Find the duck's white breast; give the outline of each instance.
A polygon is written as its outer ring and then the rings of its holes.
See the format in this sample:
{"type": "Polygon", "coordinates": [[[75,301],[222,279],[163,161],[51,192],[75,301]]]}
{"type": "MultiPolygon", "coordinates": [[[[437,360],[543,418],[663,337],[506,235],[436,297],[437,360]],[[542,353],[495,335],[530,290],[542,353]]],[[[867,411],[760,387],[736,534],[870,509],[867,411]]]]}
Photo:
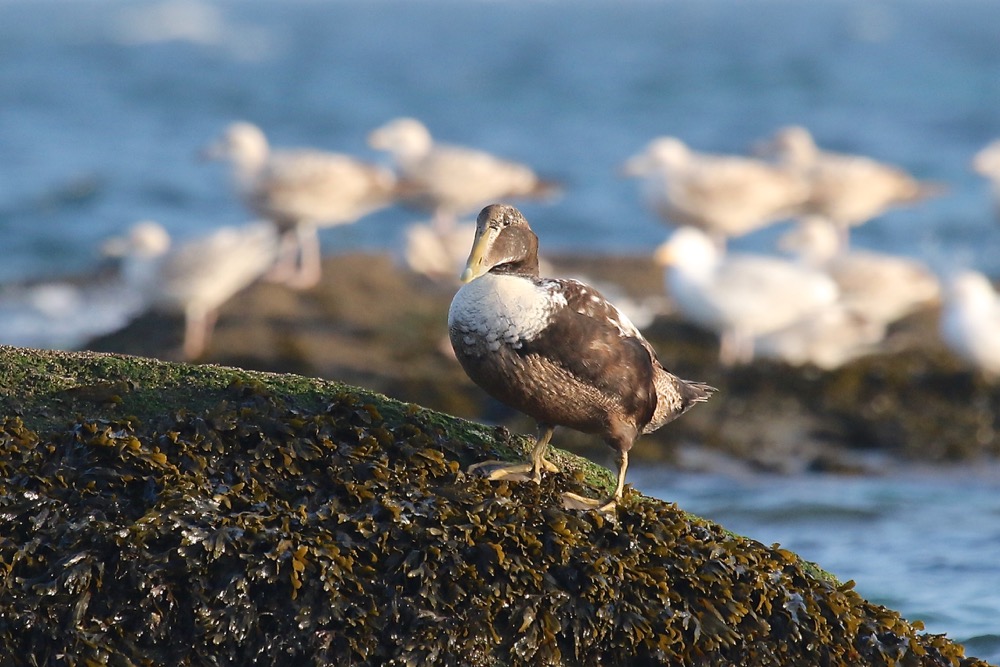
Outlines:
{"type": "Polygon", "coordinates": [[[525,277],[487,273],[465,285],[456,293],[449,311],[449,331],[456,350],[460,345],[468,355],[497,351],[502,344],[518,348],[523,342],[532,340],[548,326],[555,312],[567,304],[555,281],[535,280],[525,277]]]}

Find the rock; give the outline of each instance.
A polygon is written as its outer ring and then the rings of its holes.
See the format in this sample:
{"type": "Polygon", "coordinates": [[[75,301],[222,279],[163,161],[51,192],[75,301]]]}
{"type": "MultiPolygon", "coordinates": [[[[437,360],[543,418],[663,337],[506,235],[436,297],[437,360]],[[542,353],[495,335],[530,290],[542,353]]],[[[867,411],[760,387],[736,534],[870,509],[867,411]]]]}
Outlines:
{"type": "Polygon", "coordinates": [[[206,365],[197,366],[102,354],[40,352],[0,347],[0,638],[5,664],[143,664],[738,665],[826,664],[984,666],[943,636],[925,634],[890,610],[865,601],[852,590],[786,550],[761,544],[629,490],[621,506],[609,515],[561,510],[561,493],[569,490],[601,496],[611,474],[563,452],[553,457],[566,472],[546,476],[542,483],[494,483],[462,473],[476,459],[522,456],[526,439],[339,383],[206,365]]]}
{"type": "MultiPolygon", "coordinates": [[[[720,388],[717,398],[659,432],[643,437],[632,453],[634,459],[684,463],[677,451],[694,443],[743,460],[758,469],[780,472],[808,470],[881,470],[885,458],[934,463],[972,461],[1000,455],[1000,386],[991,385],[948,353],[937,337],[937,312],[927,310],[894,326],[886,353],[859,359],[831,372],[764,361],[728,370],[718,367],[716,338],[668,314],[659,315],[644,332],[668,368],[684,377],[701,380],[720,388]]],[[[326,258],[321,285],[299,294],[275,285],[258,284],[223,307],[214,343],[203,360],[261,370],[334,378],[459,416],[503,425],[519,433],[534,430],[532,422],[488,397],[466,377],[451,354],[446,338],[447,308],[458,284],[433,282],[394,264],[388,255],[348,254],[326,258]]],[[[598,284],[614,284],[632,301],[665,300],[661,270],[647,256],[550,256],[556,275],[584,276],[598,284]]],[[[117,333],[91,342],[89,349],[165,358],[181,344],[182,321],[150,314],[117,333]]],[[[559,431],[555,443],[605,462],[608,449],[592,437],[559,431]]]]}

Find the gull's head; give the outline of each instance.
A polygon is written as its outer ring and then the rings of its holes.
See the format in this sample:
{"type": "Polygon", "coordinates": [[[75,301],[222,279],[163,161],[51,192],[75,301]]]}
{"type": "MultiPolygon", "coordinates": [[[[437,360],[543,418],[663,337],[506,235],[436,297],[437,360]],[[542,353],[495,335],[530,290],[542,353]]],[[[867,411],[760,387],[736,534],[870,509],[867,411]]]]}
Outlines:
{"type": "Polygon", "coordinates": [[[971,165],[974,171],[982,176],[996,180],[1000,180],[1000,140],[996,140],[977,152],[973,158],[971,165]]]}
{"type": "Polygon", "coordinates": [[[219,138],[202,150],[200,154],[202,159],[213,160],[227,160],[242,168],[254,169],[264,164],[267,158],[269,149],[266,137],[261,129],[255,125],[248,122],[241,121],[230,124],[219,138]]]}
{"type": "Polygon", "coordinates": [[[664,169],[681,168],[690,160],[690,150],[683,142],[674,137],[660,137],[651,141],[642,152],[628,159],[622,166],[621,173],[629,177],[640,177],[659,172],[664,169]]]}
{"type": "Polygon", "coordinates": [[[802,257],[808,260],[820,262],[825,261],[835,256],[840,249],[840,238],[837,230],[832,223],[822,217],[814,216],[804,216],[793,228],[779,238],[777,245],[780,250],[802,257]]]}
{"type": "Polygon", "coordinates": [[[166,253],[170,248],[171,240],[167,231],[159,224],[153,221],[145,220],[136,223],[130,228],[127,236],[111,238],[102,245],[103,254],[110,257],[132,257],[142,259],[150,259],[158,257],[166,253]]]}
{"type": "Polygon", "coordinates": [[[654,260],[659,266],[683,268],[698,267],[710,268],[719,262],[720,252],[714,241],[705,232],[693,227],[681,227],[674,231],[665,243],[661,244],[654,252],[654,260]]]}
{"type": "Polygon", "coordinates": [[[789,164],[797,166],[806,166],[814,162],[818,153],[818,149],[812,135],[804,126],[787,126],[780,129],[770,138],[756,146],[755,152],[763,157],[777,159],[789,164]]]}
{"type": "Polygon", "coordinates": [[[964,270],[951,275],[947,281],[947,299],[967,307],[989,307],[997,302],[997,294],[988,278],[980,272],[971,270],[964,270]]]}
{"type": "Polygon", "coordinates": [[[404,117],[393,120],[369,133],[367,140],[371,148],[388,152],[397,158],[406,159],[420,157],[430,151],[433,141],[429,130],[419,121],[412,118],[404,117]]]}

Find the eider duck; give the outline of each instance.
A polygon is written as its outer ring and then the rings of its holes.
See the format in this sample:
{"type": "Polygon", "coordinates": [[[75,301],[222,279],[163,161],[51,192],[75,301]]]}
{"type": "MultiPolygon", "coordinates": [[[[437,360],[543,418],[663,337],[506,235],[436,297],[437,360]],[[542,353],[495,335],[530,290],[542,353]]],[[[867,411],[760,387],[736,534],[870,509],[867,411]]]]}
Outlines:
{"type": "Polygon", "coordinates": [[[745,156],[696,153],[676,137],[663,136],[652,140],[642,152],[629,158],[622,167],[623,175],[639,179],[645,203],[662,221],[674,227],[694,226],[710,234],[721,247],[729,237],[738,237],[794,216],[809,196],[808,184],[799,171],[745,156]]]}
{"type": "Polygon", "coordinates": [[[271,150],[262,130],[249,122],[237,122],[229,125],[221,138],[201,152],[204,158],[227,160],[232,163],[235,186],[245,205],[254,213],[273,222],[282,232],[282,248],[278,264],[270,277],[298,290],[316,285],[321,277],[321,258],[317,228],[352,223],[367,215],[392,203],[396,194],[396,179],[391,171],[344,154],[308,149],[271,150]]]}
{"type": "Polygon", "coordinates": [[[393,120],[371,132],[368,137],[369,147],[388,152],[395,162],[400,182],[400,201],[410,207],[432,214],[436,225],[443,230],[454,226],[460,216],[474,213],[487,204],[499,199],[522,198],[549,198],[559,191],[553,182],[543,179],[529,166],[499,157],[485,151],[469,147],[436,143],[425,125],[416,119],[403,117],[393,120]]]}
{"type": "Polygon", "coordinates": [[[610,510],[622,495],[630,450],[640,434],[652,432],[710,397],[714,387],[677,378],[662,367],[652,347],[628,319],[592,287],[577,281],[539,277],[537,238],[520,212],[513,206],[496,204],[485,207],[479,215],[472,249],[461,279],[464,284],[455,295],[449,310],[449,336],[458,361],[472,380],[495,398],[537,420],[539,433],[528,463],[503,466],[489,475],[492,480],[526,472],[536,481],[540,481],[542,470],[555,471],[544,455],[555,426],[564,426],[601,436],[618,454],[617,485],[612,495],[603,503],[568,493],[566,506],[610,510]]]}
{"type": "Polygon", "coordinates": [[[809,181],[810,195],[804,206],[804,212],[825,218],[835,225],[839,232],[842,245],[847,246],[850,227],[861,225],[895,207],[916,203],[940,194],[946,189],[942,185],[919,181],[913,176],[897,166],[880,162],[866,156],[831,152],[819,149],[808,129],[798,126],[790,126],[781,129],[770,139],[761,144],[760,152],[771,156],[781,165],[799,170],[809,181]]]}

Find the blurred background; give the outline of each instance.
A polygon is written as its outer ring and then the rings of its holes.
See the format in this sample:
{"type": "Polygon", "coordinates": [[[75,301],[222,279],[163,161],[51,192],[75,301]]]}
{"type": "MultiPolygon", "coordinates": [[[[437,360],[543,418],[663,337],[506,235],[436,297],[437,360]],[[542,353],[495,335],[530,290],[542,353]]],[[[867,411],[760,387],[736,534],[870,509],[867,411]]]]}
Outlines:
{"type": "MultiPolygon", "coordinates": [[[[966,643],[972,655],[1000,660],[1000,443],[1000,392],[991,372],[948,346],[941,336],[941,300],[888,324],[874,351],[829,366],[777,357],[732,367],[719,365],[717,336],[678,312],[653,253],[671,232],[644,199],[642,185],[620,173],[624,163],[659,135],[678,137],[695,152],[746,156],[782,126],[804,126],[822,149],[867,156],[944,187],[935,197],[884,212],[850,231],[850,247],[915,260],[945,282],[960,268],[1000,277],[1000,233],[988,178],[972,169],[973,157],[1000,134],[1000,4],[986,1],[711,1],[271,2],[0,0],[0,284],[0,344],[105,350],[181,359],[184,322],[176,307],[158,315],[148,279],[140,291],[109,239],[126,237],[138,220],[156,220],[177,244],[211,245],[200,239],[259,217],[240,202],[227,165],[199,160],[199,152],[240,119],[258,125],[275,148],[304,147],[347,154],[391,169],[393,162],[366,142],[370,132],[396,117],[417,117],[440,142],[470,146],[525,164],[562,186],[562,196],[548,201],[516,201],[538,234],[554,273],[585,277],[626,307],[673,370],[721,388],[713,402],[637,445],[631,484],[766,543],[777,541],[857,584],[861,594],[966,643]]],[[[477,392],[448,353],[445,321],[458,270],[423,271],[404,255],[413,227],[430,216],[392,204],[351,223],[319,231],[324,258],[322,282],[304,291],[263,280],[224,298],[213,340],[194,359],[344,380],[438,409],[527,431],[532,425],[477,392]]],[[[778,239],[795,224],[787,220],[729,240],[728,252],[781,256],[778,239]]],[[[607,462],[602,445],[561,430],[558,443],[607,462]]],[[[447,261],[462,262],[472,239],[469,235],[447,261]]]]}

